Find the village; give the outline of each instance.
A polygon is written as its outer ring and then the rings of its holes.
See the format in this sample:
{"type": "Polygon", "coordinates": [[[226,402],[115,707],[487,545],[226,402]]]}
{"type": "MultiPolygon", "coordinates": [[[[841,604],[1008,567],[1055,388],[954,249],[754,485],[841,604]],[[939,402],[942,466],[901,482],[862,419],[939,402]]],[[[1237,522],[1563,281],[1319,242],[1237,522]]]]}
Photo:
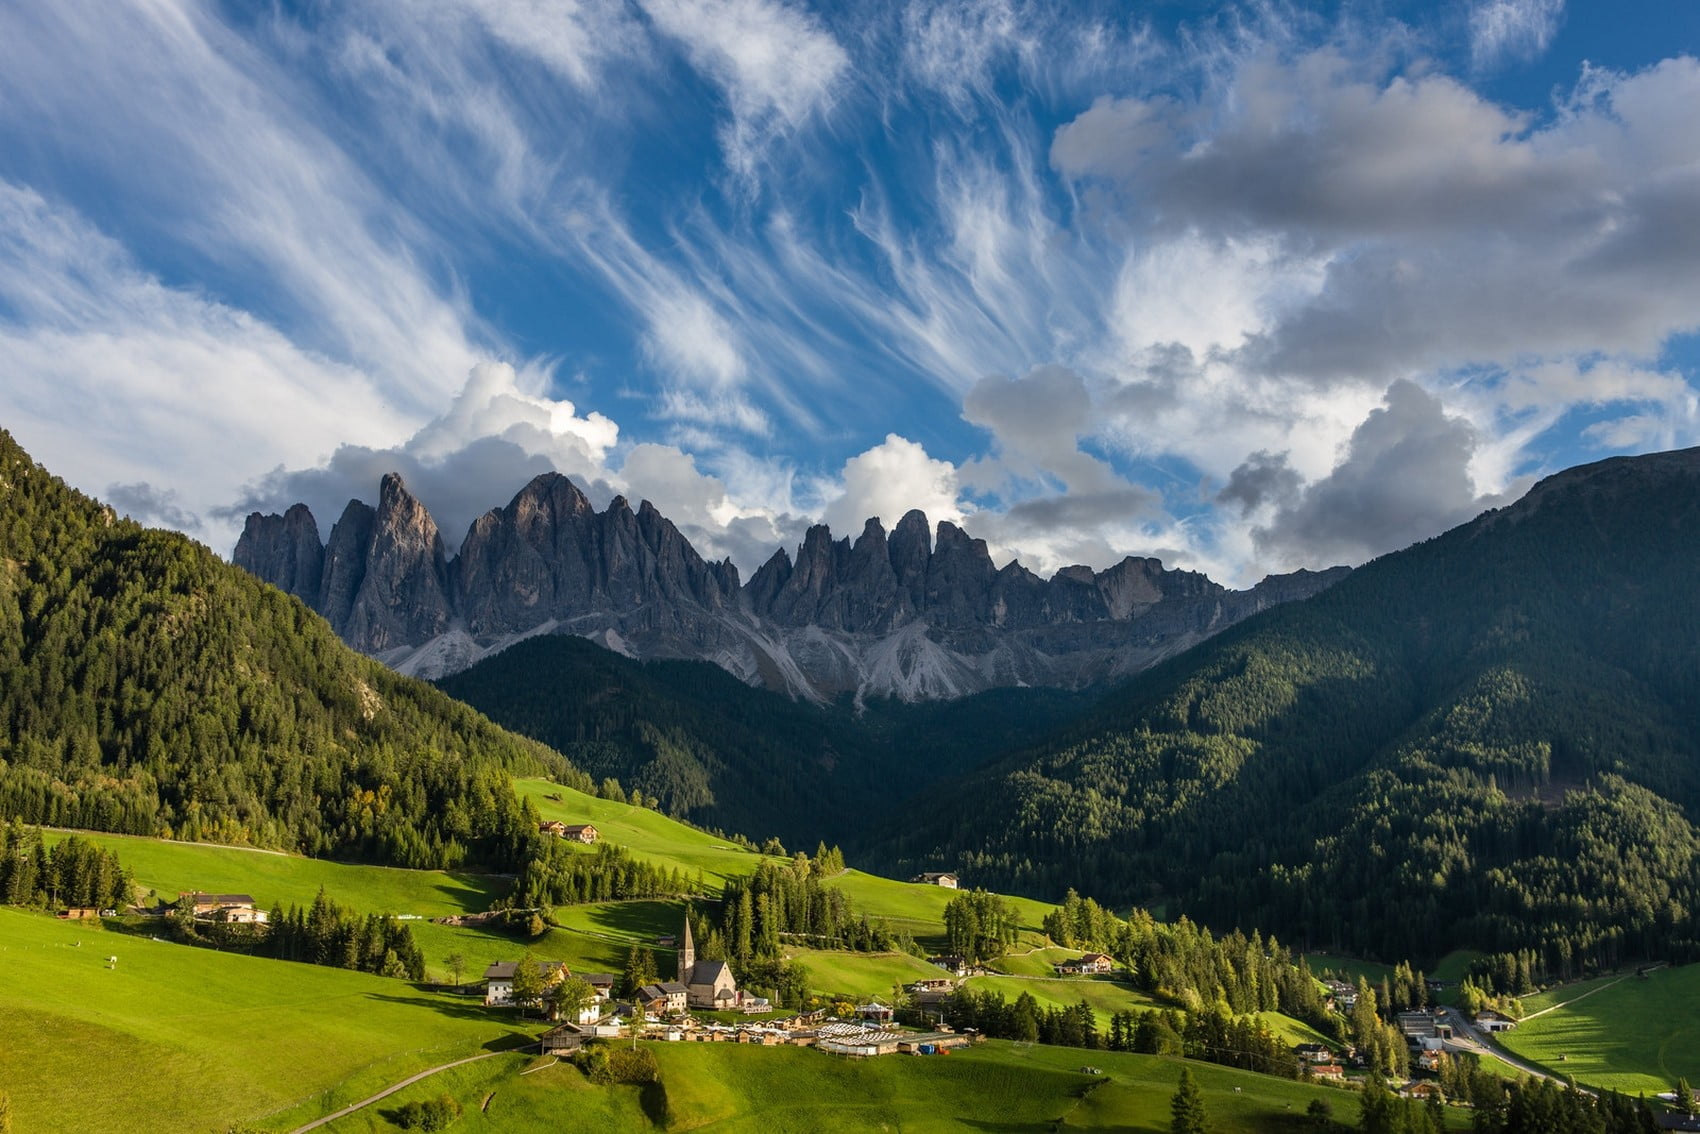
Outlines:
{"type": "MultiPolygon", "coordinates": [[[[551,1026],[538,1038],[541,1054],[563,1056],[577,1052],[587,1041],[620,1039],[808,1047],[855,1060],[898,1054],[944,1055],[982,1039],[974,1029],[955,1030],[946,1020],[947,1003],[967,979],[996,973],[955,953],[927,957],[940,975],[908,982],[901,991],[907,1025],[898,1022],[898,1008],[876,999],[781,1016],[768,998],[741,988],[725,960],[699,959],[688,916],[679,935],[658,937],[653,944],[678,952],[674,980],[652,980],[632,988],[621,988],[622,978],[608,972],[573,972],[566,961],[527,959],[492,962],[475,985],[456,985],[456,992],[479,991],[484,1006],[493,1012],[539,1013],[551,1026]]],[[[1446,1007],[1399,1013],[1394,1023],[1409,1047],[1413,1079],[1392,1086],[1402,1097],[1423,1098],[1441,1092],[1437,1077],[1453,1053],[1482,1051],[1481,1037],[1515,1027],[1514,1019],[1486,1007],[1471,1020],[1446,1007]]],[[[269,916],[248,894],[187,891],[174,904],[198,922],[253,927],[263,933],[269,916]]],[[[1306,1079],[1348,1086],[1366,1062],[1351,1045],[1310,1042],[1293,1045],[1306,1079]]],[[[1119,966],[1110,954],[1091,951],[1052,962],[1055,979],[1113,977],[1119,966]]],[[[599,841],[596,826],[553,821],[540,824],[541,833],[588,846],[599,841]]],[[[1332,1010],[1349,1015],[1358,995],[1354,985],[1329,976],[1320,982],[1332,1010]]],[[[957,889],[955,873],[928,872],[910,878],[912,884],[957,889]]],[[[76,908],[58,914],[67,919],[107,917],[114,911],[76,908]]],[[[443,921],[469,922],[487,915],[470,915],[443,921]]]]}
{"type": "MultiPolygon", "coordinates": [[[[972,1028],[958,1033],[944,1019],[946,1003],[966,979],[990,971],[956,954],[928,956],[941,975],[911,982],[902,987],[915,1028],[897,1023],[897,1009],[876,999],[857,1005],[841,1004],[835,1016],[825,1008],[779,1017],[769,999],[740,988],[728,962],[698,958],[688,917],[679,936],[658,938],[657,946],[678,949],[675,979],[649,982],[616,996],[621,979],[613,973],[573,972],[565,962],[548,959],[492,962],[481,976],[482,1004],[493,1011],[539,1012],[552,1026],[538,1038],[542,1054],[570,1055],[590,1040],[630,1038],[664,1042],[726,1043],[809,1047],[855,1060],[897,1054],[942,1055],[980,1040],[972,1028]],[[564,1003],[559,990],[569,981],[581,982],[579,1003],[564,1003]],[[530,991],[516,995],[522,965],[532,966],[530,991]]],[[[1394,1023],[1409,1045],[1413,1078],[1393,1087],[1403,1097],[1424,1098],[1441,1090],[1436,1077],[1452,1053],[1481,1051],[1480,1037],[1511,1029],[1516,1021],[1498,1011],[1485,1007],[1468,1020],[1455,1010],[1440,1008],[1399,1013],[1394,1023]]],[[[247,894],[188,891],[176,903],[200,922],[265,926],[268,914],[247,894]]],[[[1346,1086],[1365,1062],[1349,1044],[1312,1043],[1294,1045],[1306,1078],[1346,1086]]],[[[1107,976],[1118,970],[1114,958],[1100,951],[1054,962],[1057,978],[1107,976]]],[[[1333,1009],[1350,1014],[1358,994],[1353,984],[1326,977],[1320,981],[1333,1009]]],[[[545,824],[544,833],[590,845],[600,837],[593,825],[545,824]]],[[[955,874],[925,874],[910,879],[913,883],[956,888],[955,874]]],[[[67,919],[106,917],[114,911],[69,908],[58,915],[67,919]]]]}

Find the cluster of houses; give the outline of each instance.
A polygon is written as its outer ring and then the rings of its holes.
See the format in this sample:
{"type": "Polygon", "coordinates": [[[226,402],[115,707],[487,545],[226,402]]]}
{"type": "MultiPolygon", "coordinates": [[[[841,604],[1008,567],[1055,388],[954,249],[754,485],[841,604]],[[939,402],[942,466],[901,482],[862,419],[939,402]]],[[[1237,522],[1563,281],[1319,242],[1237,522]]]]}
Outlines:
{"type": "MultiPolygon", "coordinates": [[[[582,1010],[580,1019],[569,1023],[586,1024],[608,1017],[638,1016],[649,1021],[679,1017],[691,1010],[764,1014],[774,1010],[769,999],[739,989],[732,971],[724,960],[697,960],[690,926],[687,918],[679,944],[677,979],[642,985],[627,1004],[614,1004],[612,994],[617,979],[610,973],[582,973],[577,975],[590,985],[595,998],[582,1010]]],[[[484,973],[486,1006],[494,1007],[514,1006],[513,983],[519,962],[504,961],[491,964],[484,973]]],[[[545,993],[573,975],[564,961],[539,961],[545,993]]]]}
{"type": "MultiPolygon", "coordinates": [[[[851,1058],[868,1058],[891,1054],[935,1055],[972,1043],[975,1037],[946,1030],[933,1032],[909,1032],[859,1018],[853,1021],[839,1021],[818,1011],[785,1019],[749,1024],[704,1024],[690,1018],[652,1024],[631,1024],[647,1039],[669,1042],[727,1043],[809,1047],[851,1058]]],[[[540,1038],[542,1054],[564,1055],[576,1051],[588,1038],[620,1035],[618,1024],[576,1025],[569,1022],[557,1025],[540,1038]]]]}

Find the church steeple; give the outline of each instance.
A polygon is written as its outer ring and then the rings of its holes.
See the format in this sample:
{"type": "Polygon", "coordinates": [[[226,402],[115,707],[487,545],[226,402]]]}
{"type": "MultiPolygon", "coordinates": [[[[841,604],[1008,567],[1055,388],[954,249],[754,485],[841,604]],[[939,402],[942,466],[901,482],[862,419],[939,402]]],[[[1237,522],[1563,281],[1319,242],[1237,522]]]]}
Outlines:
{"type": "Polygon", "coordinates": [[[678,983],[690,985],[695,963],[695,953],[689,914],[687,910],[684,920],[684,928],[678,958],[678,983]]]}

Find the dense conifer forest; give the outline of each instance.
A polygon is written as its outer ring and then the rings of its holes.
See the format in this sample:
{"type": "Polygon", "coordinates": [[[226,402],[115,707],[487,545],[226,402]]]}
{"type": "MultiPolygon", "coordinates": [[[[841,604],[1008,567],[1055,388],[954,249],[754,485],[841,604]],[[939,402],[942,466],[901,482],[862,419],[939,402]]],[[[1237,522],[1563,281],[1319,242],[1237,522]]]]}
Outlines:
{"type": "Polygon", "coordinates": [[[547,747],[507,733],[426,683],[404,678],[345,647],[317,614],[180,535],[142,528],[72,489],[37,465],[0,430],[0,816],[31,822],[182,839],[248,844],[418,867],[449,867],[469,860],[517,867],[536,840],[536,817],[515,798],[512,773],[545,774],[588,788],[590,782],[547,747]]]}
{"type": "Polygon", "coordinates": [[[1271,610],[1136,679],[1081,722],[871,829],[851,852],[901,869],[951,867],[978,883],[1050,896],[1072,881],[1117,904],[1159,901],[1219,928],[1259,926],[1297,944],[1383,957],[1433,958],[1460,946],[1533,956],[1533,978],[1563,977],[1637,956],[1690,960],[1700,953],[1700,846],[1692,824],[1700,814],[1700,593],[1693,580],[1700,549],[1700,450],[1602,462],[1543,481],[1523,502],[1368,565],[1319,597],[1271,610]]]}
{"type": "Polygon", "coordinates": [[[886,701],[820,707],[746,685],[711,662],[630,660],[577,637],[551,635],[529,639],[439,683],[445,691],[477,708],[499,724],[548,744],[598,780],[611,779],[669,814],[698,824],[805,844],[819,839],[842,840],[868,817],[953,775],[971,771],[992,754],[1041,738],[1090,706],[1092,695],[1047,689],[1004,689],[954,701],[909,705],[886,701]]]}

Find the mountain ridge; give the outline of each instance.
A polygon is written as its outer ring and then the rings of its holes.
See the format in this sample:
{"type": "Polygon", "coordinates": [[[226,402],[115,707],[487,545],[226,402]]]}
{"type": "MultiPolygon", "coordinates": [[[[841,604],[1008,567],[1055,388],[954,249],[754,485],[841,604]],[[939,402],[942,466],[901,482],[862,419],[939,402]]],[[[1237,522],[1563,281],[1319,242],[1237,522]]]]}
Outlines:
{"type": "Polygon", "coordinates": [[[351,500],[323,545],[312,513],[298,503],[282,514],[250,514],[231,561],[319,610],[348,643],[406,673],[436,679],[538,633],[576,633],[630,657],[709,659],[746,682],[823,704],[845,694],[913,701],[958,697],[998,686],[1039,685],[1080,688],[1136,673],[1263,608],[1322,590],[1348,573],[1345,568],[1268,577],[1248,591],[1231,591],[1195,572],[1165,569],[1159,560],[1130,557],[1103,572],[1072,565],[1043,580],[1016,561],[996,568],[985,543],[946,520],[934,532],[923,512],[907,512],[889,535],[874,517],[854,541],[818,524],[809,528],[794,556],[781,547],[744,583],[731,561],[708,562],[654,505],[615,497],[601,513],[564,474],[544,473],[472,523],[457,555],[449,559],[429,513],[393,472],[383,477],[377,508],[351,500]]]}
{"type": "Polygon", "coordinates": [[[1432,958],[1454,947],[1533,952],[1536,966],[1554,976],[1636,955],[1700,956],[1700,605],[1691,578],[1700,553],[1700,448],[1585,465],[1544,478],[1519,501],[1362,567],[1329,591],[1263,613],[1132,680],[1042,743],[1002,756],[865,832],[863,846],[901,869],[960,867],[989,882],[1034,892],[1068,879],[1110,901],[1157,901],[1218,927],[1257,925],[1290,941],[1370,955],[1432,958]]]}

